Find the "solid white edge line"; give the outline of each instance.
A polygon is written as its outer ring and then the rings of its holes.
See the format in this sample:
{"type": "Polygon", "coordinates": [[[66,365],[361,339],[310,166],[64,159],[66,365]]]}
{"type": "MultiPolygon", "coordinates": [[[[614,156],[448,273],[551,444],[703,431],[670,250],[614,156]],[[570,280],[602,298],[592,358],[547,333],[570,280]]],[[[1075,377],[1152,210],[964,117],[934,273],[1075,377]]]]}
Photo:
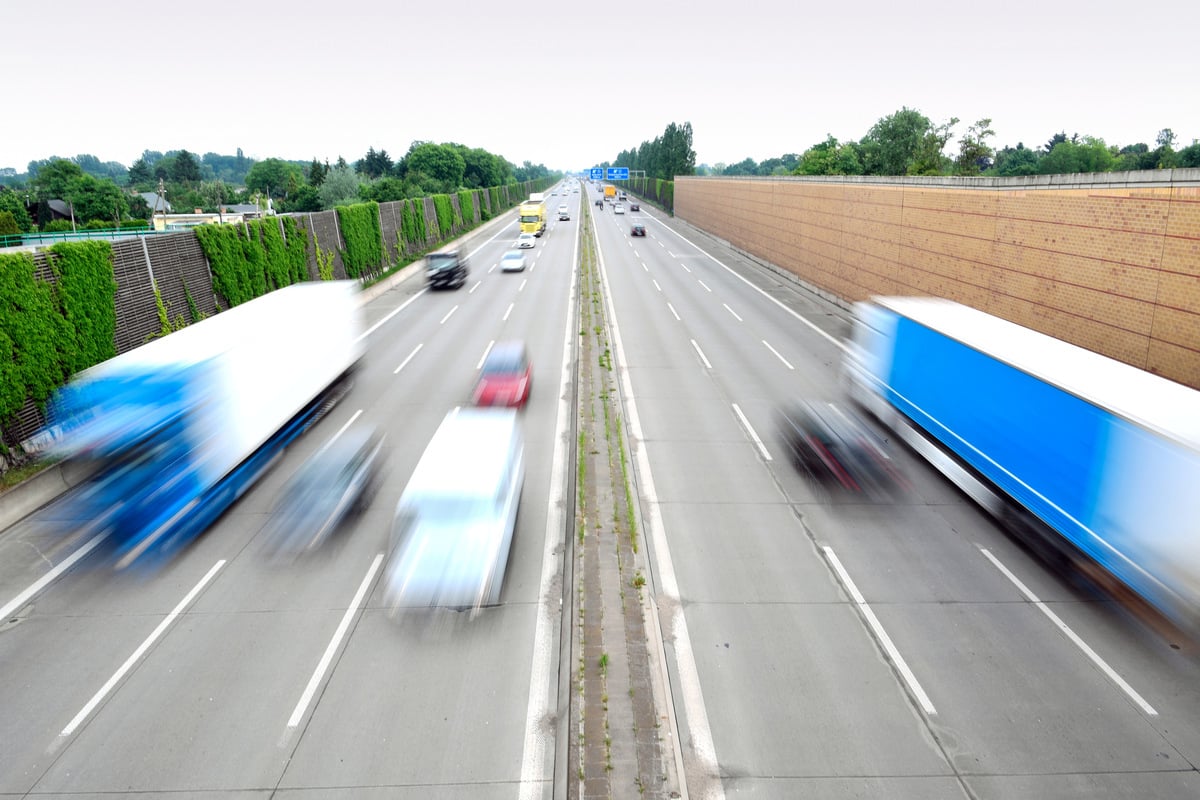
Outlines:
{"type": "Polygon", "coordinates": [[[456,304],[440,321],[439,324],[444,324],[455,312],[460,306],[456,304]]]}
{"type": "Polygon", "coordinates": [[[58,736],[62,738],[69,737],[95,709],[113,688],[129,671],[171,624],[193,601],[214,576],[225,565],[226,560],[222,559],[217,562],[160,623],[67,725],[58,736]]]}
{"type": "Polygon", "coordinates": [[[669,309],[674,316],[677,321],[681,321],[681,318],[670,302],[668,302],[667,305],[669,309]]]}
{"type": "Polygon", "coordinates": [[[766,292],[732,269],[678,232],[667,226],[663,228],[669,231],[751,288],[827,340],[844,351],[848,348],[843,342],[821,329],[813,323],[766,292]]]}
{"type": "Polygon", "coordinates": [[[98,545],[109,535],[106,531],[95,535],[77,550],[24,590],[0,609],[0,621],[4,620],[19,609],[98,545]]]}
{"type": "Polygon", "coordinates": [[[745,321],[727,304],[723,304],[726,310],[732,315],[740,322],[745,321]]]}
{"type": "MultiPolygon", "coordinates": [[[[550,688],[555,656],[553,645],[554,630],[561,624],[562,594],[554,596],[554,584],[559,575],[561,558],[556,551],[562,537],[567,534],[564,528],[564,510],[570,502],[567,496],[569,429],[571,412],[571,365],[574,341],[572,333],[577,324],[572,310],[567,315],[563,337],[560,391],[556,422],[539,593],[538,611],[535,626],[519,788],[519,800],[532,800],[540,794],[537,790],[553,778],[553,771],[546,769],[548,748],[553,747],[555,736],[545,730],[543,723],[554,706],[550,688]]],[[[575,309],[578,271],[572,268],[567,308],[575,309]]],[[[579,236],[577,232],[571,264],[578,263],[579,236]]],[[[559,713],[559,724],[569,724],[559,713]]]]}
{"type": "Polygon", "coordinates": [[[371,583],[383,560],[385,554],[377,553],[368,571],[364,577],[310,679],[288,722],[287,728],[296,728],[303,717],[353,618],[357,612],[371,583]]]}
{"type": "Polygon", "coordinates": [[[691,339],[691,344],[701,359],[706,368],[712,369],[712,365],[708,360],[695,339],[691,339]]]}
{"type": "MultiPolygon", "coordinates": [[[[697,786],[689,787],[682,746],[682,737],[674,735],[671,743],[682,800],[689,800],[691,791],[707,800],[721,800],[725,797],[701,686],[662,518],[661,506],[656,494],[645,437],[641,427],[634,393],[603,256],[598,251],[598,264],[611,326],[615,361],[622,390],[622,398],[639,482],[642,488],[640,495],[650,521],[645,525],[653,542],[655,573],[661,593],[668,601],[675,660],[686,717],[697,786]]],[[[654,609],[650,615],[655,647],[648,649],[665,696],[661,699],[670,722],[670,730],[678,733],[679,729],[660,618],[662,604],[652,591],[647,596],[654,609]]]]}
{"type": "Polygon", "coordinates": [[[483,364],[494,345],[496,340],[491,340],[486,347],[478,363],[477,364],[475,369],[478,370],[482,368],[483,364]]]}
{"type": "Polygon", "coordinates": [[[1025,595],[1028,600],[1046,615],[1065,636],[1071,641],[1111,680],[1115,683],[1148,715],[1158,716],[1158,712],[1112,668],[1100,656],[1042,601],[1014,574],[987,549],[980,548],[983,555],[1025,595]]]}
{"type": "Polygon", "coordinates": [[[401,363],[394,371],[393,374],[398,374],[412,359],[423,347],[423,343],[416,346],[413,350],[401,363]]]}
{"type": "Polygon", "coordinates": [[[794,366],[777,351],[764,339],[762,342],[789,370],[795,370],[794,366]]]}
{"type": "Polygon", "coordinates": [[[732,407],[743,426],[760,451],[766,461],[773,460],[762,441],[757,434],[747,418],[739,407],[737,403],[733,403],[732,407]]]}
{"type": "Polygon", "coordinates": [[[892,641],[880,622],[857,588],[831,547],[825,545],[823,549],[838,575],[843,585],[851,595],[855,603],[865,616],[877,639],[884,648],[927,715],[936,715],[936,710],[928,696],[892,641]]]}

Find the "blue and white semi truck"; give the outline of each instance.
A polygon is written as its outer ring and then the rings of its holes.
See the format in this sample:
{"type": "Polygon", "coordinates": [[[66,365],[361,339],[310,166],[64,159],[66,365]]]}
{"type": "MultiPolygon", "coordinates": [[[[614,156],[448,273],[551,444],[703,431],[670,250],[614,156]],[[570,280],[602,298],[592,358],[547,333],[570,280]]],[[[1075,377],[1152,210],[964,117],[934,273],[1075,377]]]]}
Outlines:
{"type": "Polygon", "coordinates": [[[854,330],[845,365],[850,394],[1000,520],[1035,534],[1041,549],[1090,570],[1094,564],[1174,621],[1194,631],[1200,616],[1200,392],[1144,371],[952,301],[930,298],[878,298],[856,305],[854,330]]]}
{"type": "Polygon", "coordinates": [[[282,288],[146,344],[79,373],[52,400],[48,433],[53,453],[91,466],[90,477],[60,502],[57,513],[96,534],[108,534],[120,568],[144,556],[166,557],[203,531],[260,477],[289,443],[315,421],[336,398],[363,352],[361,312],[356,281],[307,282],[282,288]]]}

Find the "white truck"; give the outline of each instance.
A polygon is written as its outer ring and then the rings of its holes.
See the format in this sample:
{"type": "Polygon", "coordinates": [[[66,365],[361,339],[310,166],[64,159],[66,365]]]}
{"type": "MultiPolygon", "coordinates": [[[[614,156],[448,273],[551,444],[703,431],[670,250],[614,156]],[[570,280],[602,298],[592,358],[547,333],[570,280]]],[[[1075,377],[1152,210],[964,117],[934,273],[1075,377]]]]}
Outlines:
{"type": "Polygon", "coordinates": [[[363,353],[361,312],[356,281],[298,283],[272,292],[84,370],[58,392],[51,405],[49,436],[56,455],[89,463],[93,476],[62,499],[75,518],[113,536],[121,567],[153,551],[168,554],[200,533],[253,484],[288,443],[311,425],[327,408],[363,353]]]}

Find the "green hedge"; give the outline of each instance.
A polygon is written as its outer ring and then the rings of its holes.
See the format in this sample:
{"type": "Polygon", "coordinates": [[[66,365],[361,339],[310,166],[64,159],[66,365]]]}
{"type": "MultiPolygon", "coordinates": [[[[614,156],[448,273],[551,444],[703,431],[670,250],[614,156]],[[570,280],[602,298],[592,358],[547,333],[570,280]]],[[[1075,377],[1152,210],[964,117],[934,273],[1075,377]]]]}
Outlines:
{"type": "Polygon", "coordinates": [[[114,274],[112,249],[109,242],[92,240],[54,245],[47,250],[48,263],[58,279],[57,289],[63,315],[73,330],[73,347],[66,354],[65,368],[68,376],[116,355],[115,337],[116,325],[115,300],[118,287],[114,274]]]}
{"type": "Polygon", "coordinates": [[[356,278],[384,267],[384,251],[380,224],[378,203],[372,202],[337,207],[337,211],[343,240],[346,244],[346,249],[341,252],[343,263],[349,277],[356,278]]]}
{"type": "Polygon", "coordinates": [[[449,196],[442,194],[432,196],[434,204],[437,221],[439,238],[443,240],[448,238],[454,229],[454,210],[449,196]]]}
{"type": "Polygon", "coordinates": [[[476,224],[477,220],[475,209],[474,192],[470,190],[464,190],[458,192],[460,214],[462,222],[468,227],[472,227],[476,224]]]}
{"type": "Polygon", "coordinates": [[[105,240],[54,244],[47,253],[48,262],[57,279],[56,285],[37,278],[34,256],[29,252],[0,254],[0,421],[9,421],[30,398],[41,406],[69,375],[115,355],[115,299],[117,287],[114,276],[111,246],[105,240]]]}

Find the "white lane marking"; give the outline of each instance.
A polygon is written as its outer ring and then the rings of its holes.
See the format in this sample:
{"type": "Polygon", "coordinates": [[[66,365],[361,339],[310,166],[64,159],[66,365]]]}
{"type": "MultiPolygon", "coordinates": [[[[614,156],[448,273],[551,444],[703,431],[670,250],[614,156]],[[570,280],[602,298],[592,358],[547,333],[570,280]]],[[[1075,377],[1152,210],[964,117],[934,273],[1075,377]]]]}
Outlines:
{"type": "Polygon", "coordinates": [[[660,293],[662,292],[662,288],[661,287],[655,279],[652,279],[652,282],[655,287],[660,293]]]}
{"type": "Polygon", "coordinates": [[[363,409],[359,409],[315,452],[318,454],[322,453],[340,437],[353,423],[363,413],[363,409]]]}
{"type": "Polygon", "coordinates": [[[750,437],[754,442],[766,461],[772,461],[773,459],[748,419],[737,404],[733,402],[732,407],[738,418],[750,437]]]}
{"type": "MultiPolygon", "coordinates": [[[[645,436],[641,428],[634,392],[602,254],[599,258],[599,266],[613,339],[617,368],[626,405],[626,417],[642,490],[640,495],[648,510],[649,522],[645,527],[653,540],[654,572],[660,595],[667,600],[680,690],[687,720],[690,749],[694,761],[693,778],[707,800],[724,800],[724,793],[693,649],[667,541],[660,503],[656,493],[645,436]]],[[[679,720],[676,714],[660,617],[662,605],[654,592],[648,592],[647,596],[654,609],[649,616],[654,632],[654,646],[649,652],[659,675],[662,700],[672,733],[679,734],[679,720]]],[[[684,799],[688,798],[688,780],[682,750],[681,735],[670,736],[676,771],[684,799]]]]}
{"type": "MultiPolygon", "coordinates": [[[[565,531],[564,511],[570,502],[568,495],[568,445],[570,441],[570,420],[573,416],[572,369],[573,335],[577,325],[573,312],[566,315],[560,370],[560,390],[555,430],[540,583],[538,611],[535,626],[519,790],[519,800],[532,800],[545,794],[552,775],[546,775],[546,763],[553,763],[546,753],[556,740],[543,723],[557,706],[557,692],[551,692],[551,677],[555,662],[554,636],[562,622],[562,590],[554,591],[563,557],[556,552],[565,531]]],[[[567,308],[576,309],[576,271],[572,269],[567,308]]],[[[579,239],[576,235],[572,263],[577,263],[579,239]]]]}
{"type": "Polygon", "coordinates": [[[647,265],[643,262],[641,262],[642,268],[643,266],[644,271],[649,271],[647,265]]]}
{"type": "Polygon", "coordinates": [[[507,321],[516,303],[510,303],[507,309],[502,318],[502,321],[507,321]]]}
{"type": "Polygon", "coordinates": [[[677,258],[680,256],[668,250],[668,255],[672,258],[677,258]]]}
{"type": "Polygon", "coordinates": [[[698,283],[707,291],[711,293],[712,289],[706,284],[702,280],[698,280],[698,283]]]}
{"type": "Polygon", "coordinates": [[[356,342],[361,341],[403,310],[409,305],[422,295],[429,291],[427,286],[418,291],[411,297],[395,309],[389,313],[357,337],[356,342]]]}
{"type": "Polygon", "coordinates": [[[665,245],[660,241],[656,242],[661,246],[659,247],[664,247],[665,250],[665,245]]]}
{"type": "Polygon", "coordinates": [[[851,595],[855,603],[866,618],[877,639],[884,648],[925,712],[931,716],[937,713],[931,701],[866,601],[850,577],[831,547],[825,545],[823,549],[838,575],[843,585],[851,595]]]}
{"type": "Polygon", "coordinates": [[[689,267],[685,266],[687,265],[682,263],[680,265],[686,272],[690,273],[692,272],[689,267]]]}
{"type": "Polygon", "coordinates": [[[393,374],[398,374],[412,359],[423,347],[423,343],[417,345],[411,353],[398,365],[393,374]]]}
{"type": "Polygon", "coordinates": [[[460,306],[456,305],[441,319],[439,324],[444,324],[453,314],[460,306]]]}
{"type": "Polygon", "coordinates": [[[0,609],[0,621],[6,620],[9,616],[19,609],[98,545],[107,537],[109,533],[105,532],[94,535],[81,547],[20,593],[0,609]]]}
{"type": "Polygon", "coordinates": [[[527,279],[523,279],[518,289],[518,292],[522,292],[525,287],[527,283],[527,279]]]}
{"type": "Polygon", "coordinates": [[[481,281],[476,281],[476,283],[469,289],[468,294],[472,293],[481,285],[481,281]]]}
{"type": "Polygon", "coordinates": [[[476,371],[477,370],[482,368],[483,364],[495,343],[495,340],[491,340],[485,349],[476,367],[476,371]]]}
{"type": "Polygon", "coordinates": [[[695,339],[690,339],[691,343],[695,350],[698,354],[704,364],[708,369],[712,369],[712,366],[702,351],[695,339]]]}
{"type": "Polygon", "coordinates": [[[1000,571],[1079,648],[1101,671],[1130,697],[1146,714],[1157,716],[1158,712],[1113,669],[1057,615],[1016,577],[1013,573],[985,548],[979,549],[993,564],[1000,571]]]}
{"type": "Polygon", "coordinates": [[[673,307],[673,305],[668,301],[667,305],[669,309],[676,319],[678,321],[682,320],[679,315],[673,307]]]}
{"type": "Polygon", "coordinates": [[[115,686],[125,676],[172,623],[194,600],[215,575],[227,563],[224,559],[218,561],[208,572],[185,596],[96,693],[59,734],[60,738],[69,737],[95,709],[115,686]]]}
{"type": "Polygon", "coordinates": [[[789,362],[765,340],[761,340],[764,345],[790,370],[795,370],[794,366],[789,362]]]}
{"type": "Polygon", "coordinates": [[[727,304],[723,304],[726,310],[730,312],[740,323],[744,320],[727,304]]]}
{"type": "Polygon", "coordinates": [[[750,287],[767,299],[836,346],[843,350],[847,350],[847,345],[832,336],[801,315],[758,287],[678,232],[664,225],[665,230],[670,230],[673,234],[750,287]]]}
{"type": "Polygon", "coordinates": [[[497,268],[498,264],[494,264],[488,269],[488,274],[491,274],[497,268]]]}
{"type": "Polygon", "coordinates": [[[635,247],[634,252],[635,257],[636,257],[640,259],[640,254],[639,252],[635,247]]]}
{"type": "Polygon", "coordinates": [[[364,577],[325,651],[298,702],[287,724],[288,728],[296,728],[304,715],[348,628],[364,599],[365,594],[382,562],[384,553],[377,553],[367,573],[364,577]]]}

